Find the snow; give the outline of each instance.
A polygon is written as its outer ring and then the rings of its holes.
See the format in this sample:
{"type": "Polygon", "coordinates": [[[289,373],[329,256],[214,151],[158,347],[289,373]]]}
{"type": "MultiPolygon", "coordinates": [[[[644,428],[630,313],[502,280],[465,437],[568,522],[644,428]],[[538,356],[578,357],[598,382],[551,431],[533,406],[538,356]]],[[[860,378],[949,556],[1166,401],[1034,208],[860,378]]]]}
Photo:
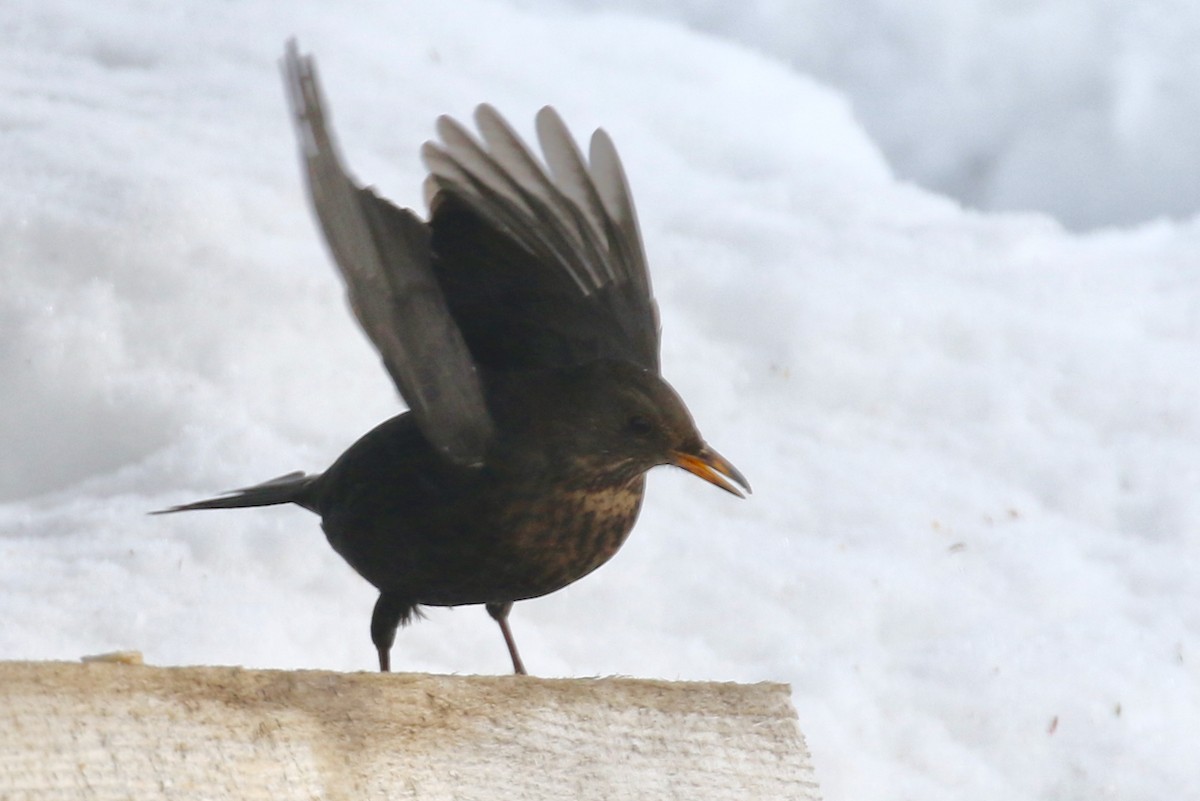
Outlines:
{"type": "Polygon", "coordinates": [[[735,3],[710,0],[542,0],[544,5],[628,9],[672,19],[766,52],[845,91],[898,174],[986,210],[1041,210],[1076,228],[1141,222],[1158,216],[1189,217],[1200,205],[1200,94],[1194,90],[1200,82],[1200,15],[1187,0],[1042,0],[1033,3],[1008,0],[745,0],[735,3]]]}
{"type": "MultiPolygon", "coordinates": [[[[556,4],[468,0],[450,4],[322,3],[156,4],[53,1],[10,5],[0,14],[4,180],[0,212],[0,659],[60,659],[136,647],[153,663],[370,670],[375,660],[366,629],[375,593],[327,547],[313,516],[296,508],[152,517],[144,512],[298,469],[320,470],[361,433],[400,408],[393,389],[351,318],[308,211],[275,61],[290,34],[317,56],[345,153],[356,173],[401,204],[420,206],[419,148],[440,112],[466,118],[475,102],[490,101],[527,133],[537,107],[552,102],[581,136],[602,123],[621,149],[639,207],[664,325],[664,367],[711,443],[749,476],[756,494],[742,502],[677,471],[657,469],[637,531],[611,564],[563,592],[516,606],[512,625],[534,673],[789,682],[827,799],[1165,799],[1194,795],[1200,715],[1200,370],[1200,295],[1195,96],[1140,89],[1089,110],[1080,63],[1102,66],[1114,83],[1193,86],[1195,9],[1127,30],[1131,5],[970,3],[860,4],[836,37],[767,25],[758,2],[736,26],[733,8],[711,4],[705,35],[677,21],[556,4]],[[1010,104],[1002,115],[952,113],[944,124],[924,118],[915,98],[950,84],[961,104],[1002,41],[1041,44],[1042,69],[1017,48],[987,74],[1010,104]],[[972,210],[896,176],[918,176],[977,205],[1012,210],[1037,195],[1067,223],[1152,220],[1081,233],[1044,214],[972,210]],[[894,82],[869,102],[830,87],[856,60],[894,82]],[[1090,113],[1132,131],[1117,152],[1084,119],[1090,113]],[[1055,14],[1076,21],[1053,49],[1046,29],[1055,14]],[[991,201],[968,196],[985,164],[991,201]],[[1143,45],[1114,50],[1117,29],[1143,45]],[[935,59],[930,36],[959,55],[935,59]],[[902,168],[895,142],[913,145],[902,168]],[[820,60],[826,84],[805,72],[820,60]],[[1000,142],[979,161],[979,142],[1000,142]]],[[[437,610],[399,635],[392,661],[402,670],[505,673],[508,659],[495,625],[481,609],[437,610]]],[[[808,2],[786,21],[829,30],[835,5],[808,2]]]]}

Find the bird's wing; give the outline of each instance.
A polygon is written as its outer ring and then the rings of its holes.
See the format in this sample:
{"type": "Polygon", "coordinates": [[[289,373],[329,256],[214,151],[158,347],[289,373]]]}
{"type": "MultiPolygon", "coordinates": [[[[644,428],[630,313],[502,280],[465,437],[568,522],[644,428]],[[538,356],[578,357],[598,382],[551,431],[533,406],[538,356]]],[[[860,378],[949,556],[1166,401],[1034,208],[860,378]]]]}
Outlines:
{"type": "Polygon", "coordinates": [[[586,162],[558,114],[547,106],[536,117],[537,134],[545,160],[543,165],[493,107],[481,104],[475,112],[479,140],[448,116],[438,119],[439,143],[427,143],[421,152],[431,173],[427,187],[433,233],[434,269],[450,307],[477,362],[483,367],[502,369],[569,366],[601,358],[622,359],[657,372],[659,364],[659,330],[637,218],[622,166],[610,138],[600,129],[594,133],[586,162]]]}
{"type": "Polygon", "coordinates": [[[286,88],[297,130],[311,200],[330,251],[346,283],[350,304],[360,325],[380,353],[386,367],[427,439],[453,462],[480,465],[492,428],[475,363],[432,272],[429,227],[411,212],[395,206],[355,183],[345,170],[334,143],[312,58],[300,55],[293,40],[288,44],[283,63],[286,88]]]}

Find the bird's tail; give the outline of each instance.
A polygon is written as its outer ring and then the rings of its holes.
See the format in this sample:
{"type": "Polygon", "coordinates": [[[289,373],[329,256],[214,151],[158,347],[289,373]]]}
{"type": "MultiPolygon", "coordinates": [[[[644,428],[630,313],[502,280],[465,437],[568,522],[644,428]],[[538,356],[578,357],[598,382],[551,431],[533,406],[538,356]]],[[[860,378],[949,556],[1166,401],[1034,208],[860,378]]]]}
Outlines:
{"type": "Polygon", "coordinates": [[[230,491],[218,497],[175,506],[153,512],[151,514],[162,514],[193,510],[253,507],[293,503],[314,511],[313,489],[321,474],[307,475],[302,472],[293,472],[250,487],[230,491]]]}

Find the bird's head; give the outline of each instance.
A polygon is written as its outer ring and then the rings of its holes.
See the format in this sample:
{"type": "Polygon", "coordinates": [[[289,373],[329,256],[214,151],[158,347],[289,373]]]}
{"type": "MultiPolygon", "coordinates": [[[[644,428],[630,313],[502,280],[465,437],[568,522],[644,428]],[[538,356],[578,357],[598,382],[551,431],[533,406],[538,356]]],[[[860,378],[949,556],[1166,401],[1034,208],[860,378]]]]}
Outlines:
{"type": "Polygon", "coordinates": [[[626,362],[600,361],[580,367],[548,373],[533,393],[526,390],[520,394],[527,400],[540,399],[521,410],[539,439],[558,454],[596,474],[615,474],[633,478],[658,465],[676,465],[741,498],[751,490],[746,479],[732,464],[705,443],[681,398],[667,382],[654,372],[626,362]]]}

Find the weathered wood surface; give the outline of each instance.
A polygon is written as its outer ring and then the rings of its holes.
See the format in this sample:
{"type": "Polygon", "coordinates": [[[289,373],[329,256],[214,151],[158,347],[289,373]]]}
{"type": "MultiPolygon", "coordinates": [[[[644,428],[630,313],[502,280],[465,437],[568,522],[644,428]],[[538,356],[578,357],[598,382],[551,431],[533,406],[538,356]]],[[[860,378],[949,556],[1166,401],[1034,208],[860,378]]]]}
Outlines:
{"type": "Polygon", "coordinates": [[[132,664],[0,663],[0,799],[7,801],[152,799],[265,801],[394,799],[474,801],[561,799],[729,801],[818,798],[817,789],[786,686],[667,682],[625,679],[547,680],[528,677],[465,677],[244,670],[237,668],[156,668],[132,664]]]}

